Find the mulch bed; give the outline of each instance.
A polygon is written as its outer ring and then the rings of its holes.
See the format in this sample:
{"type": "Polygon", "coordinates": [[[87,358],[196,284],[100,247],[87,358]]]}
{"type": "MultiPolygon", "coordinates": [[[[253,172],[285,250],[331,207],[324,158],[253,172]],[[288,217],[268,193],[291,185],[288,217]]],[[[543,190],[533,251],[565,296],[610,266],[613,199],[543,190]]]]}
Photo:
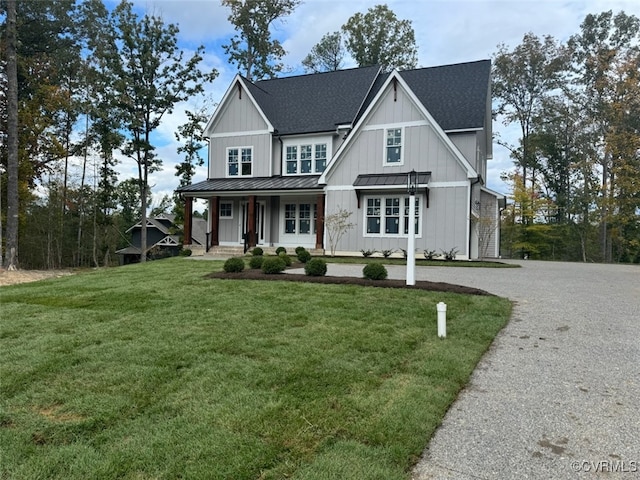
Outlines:
{"type": "MultiPolygon", "coordinates": [[[[357,285],[390,288],[403,288],[464,294],[493,296],[493,294],[480,289],[464,286],[440,282],[420,281],[416,281],[415,286],[407,286],[404,280],[387,279],[383,280],[371,280],[363,278],[351,277],[325,276],[309,276],[302,274],[265,274],[259,269],[247,269],[238,273],[216,272],[205,276],[209,278],[239,280],[283,281],[317,283],[324,284],[357,285]]],[[[291,268],[303,268],[304,264],[292,264],[291,268]]]]}

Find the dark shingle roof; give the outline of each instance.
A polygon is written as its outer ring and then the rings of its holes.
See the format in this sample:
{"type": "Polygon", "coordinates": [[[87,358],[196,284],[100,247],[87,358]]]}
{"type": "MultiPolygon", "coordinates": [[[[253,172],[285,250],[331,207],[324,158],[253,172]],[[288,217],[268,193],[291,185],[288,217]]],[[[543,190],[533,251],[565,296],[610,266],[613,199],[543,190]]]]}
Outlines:
{"type": "Polygon", "coordinates": [[[319,175],[307,175],[305,176],[260,177],[255,178],[251,177],[245,178],[226,178],[210,179],[180,188],[176,191],[184,193],[193,193],[215,191],[229,191],[262,190],[317,190],[323,188],[318,183],[319,175]]]}
{"type": "Polygon", "coordinates": [[[473,62],[405,71],[400,74],[418,98],[438,123],[443,130],[453,130],[485,127],[486,120],[487,96],[489,92],[491,65],[490,60],[473,62]]]}
{"type": "MultiPolygon", "coordinates": [[[[338,124],[352,124],[369,104],[387,79],[389,74],[379,74],[379,66],[374,66],[330,72],[259,81],[254,83],[246,82],[251,93],[278,133],[283,135],[334,131],[338,124]]],[[[444,131],[485,127],[487,98],[489,88],[491,64],[490,60],[472,62],[404,71],[399,73],[444,131]]]]}
{"type": "Polygon", "coordinates": [[[361,68],[259,81],[254,83],[247,82],[249,90],[265,114],[279,134],[313,133],[335,131],[338,124],[352,124],[379,71],[379,66],[361,68]]]}

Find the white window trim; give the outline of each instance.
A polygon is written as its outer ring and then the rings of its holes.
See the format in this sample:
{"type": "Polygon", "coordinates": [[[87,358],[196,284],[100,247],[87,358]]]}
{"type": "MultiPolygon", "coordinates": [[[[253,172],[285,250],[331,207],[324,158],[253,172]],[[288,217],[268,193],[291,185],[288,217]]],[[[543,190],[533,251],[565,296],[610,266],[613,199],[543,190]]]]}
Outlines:
{"type": "Polygon", "coordinates": [[[315,238],[316,234],[317,205],[314,200],[308,199],[309,200],[301,199],[295,199],[291,200],[283,200],[280,214],[282,227],[280,232],[284,239],[305,238],[315,238]],[[299,230],[301,217],[300,216],[300,204],[310,204],[310,233],[300,233],[299,230]],[[295,227],[296,231],[293,233],[286,233],[286,205],[291,204],[295,205],[295,227]]]}
{"type": "Polygon", "coordinates": [[[405,130],[405,125],[399,125],[395,126],[386,126],[383,130],[383,167],[404,166],[404,158],[406,141],[405,130]],[[396,130],[401,129],[400,159],[400,162],[391,163],[387,162],[387,138],[389,130],[396,130]]]}
{"type": "MultiPolygon", "coordinates": [[[[406,238],[409,236],[404,233],[404,216],[405,200],[410,196],[406,193],[398,193],[396,194],[387,193],[378,195],[367,195],[363,197],[362,209],[363,221],[363,236],[371,238],[406,238]],[[388,234],[384,232],[386,198],[400,198],[400,222],[398,234],[388,234]],[[380,207],[380,233],[367,233],[367,211],[368,199],[379,198],[381,202],[380,207]]],[[[422,238],[422,231],[424,206],[424,200],[421,195],[416,194],[416,199],[418,202],[418,231],[415,238],[422,238]]]]}
{"type": "Polygon", "coordinates": [[[225,164],[225,170],[226,178],[241,178],[239,177],[249,178],[253,177],[254,167],[254,147],[251,145],[247,145],[245,146],[234,146],[226,147],[225,164]],[[242,149],[251,149],[251,175],[242,175],[242,149]],[[238,158],[238,175],[229,175],[229,151],[233,149],[239,151],[238,158]]]}
{"type": "Polygon", "coordinates": [[[320,175],[327,169],[332,157],[332,137],[323,137],[303,139],[302,137],[291,140],[284,140],[282,146],[282,161],[281,170],[283,176],[297,176],[320,175]],[[311,172],[307,173],[300,173],[301,167],[300,152],[301,154],[301,146],[312,145],[311,158],[311,172]],[[297,173],[287,173],[287,161],[286,157],[287,151],[287,147],[297,147],[297,173]],[[325,169],[322,171],[316,171],[316,145],[326,145],[326,156],[325,169]]]}
{"type": "Polygon", "coordinates": [[[219,207],[219,219],[230,220],[228,219],[233,219],[233,202],[231,201],[221,201],[219,207]],[[230,209],[231,213],[229,216],[223,216],[222,213],[222,205],[230,205],[230,209]]]}

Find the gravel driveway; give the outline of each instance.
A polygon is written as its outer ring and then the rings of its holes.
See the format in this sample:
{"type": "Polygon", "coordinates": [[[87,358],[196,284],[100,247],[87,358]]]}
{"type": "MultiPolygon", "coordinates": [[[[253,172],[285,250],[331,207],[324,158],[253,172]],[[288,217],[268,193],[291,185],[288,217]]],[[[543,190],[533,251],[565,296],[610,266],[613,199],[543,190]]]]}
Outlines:
{"type": "MultiPolygon", "coordinates": [[[[513,316],[479,364],[469,384],[450,409],[413,473],[413,479],[501,479],[640,478],[640,267],[635,266],[523,261],[519,269],[425,267],[417,269],[416,279],[454,283],[480,288],[515,301],[513,316]]],[[[361,274],[362,267],[330,264],[328,274],[361,274]]],[[[389,278],[405,278],[405,266],[388,266],[389,278]]]]}
{"type": "Polygon", "coordinates": [[[485,479],[640,478],[640,267],[632,266],[524,261],[521,269],[447,268],[439,267],[418,269],[417,278],[461,284],[481,288],[516,301],[513,316],[476,369],[469,385],[452,406],[414,471],[414,479],[485,479]]]}

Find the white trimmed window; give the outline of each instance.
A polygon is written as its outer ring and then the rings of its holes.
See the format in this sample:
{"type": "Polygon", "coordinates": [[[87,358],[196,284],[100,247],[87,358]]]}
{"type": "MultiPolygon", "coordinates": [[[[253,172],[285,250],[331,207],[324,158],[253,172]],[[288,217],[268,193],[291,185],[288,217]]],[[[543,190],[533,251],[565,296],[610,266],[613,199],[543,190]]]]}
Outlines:
{"type": "Polygon", "coordinates": [[[231,147],[227,149],[227,176],[231,177],[238,176],[252,176],[252,147],[231,147]]]}
{"type": "Polygon", "coordinates": [[[284,175],[318,174],[323,172],[326,167],[327,159],[327,143],[307,143],[309,144],[285,145],[284,175]]]}
{"type": "Polygon", "coordinates": [[[384,165],[403,165],[403,128],[391,128],[385,130],[385,158],[384,165]]]}
{"type": "Polygon", "coordinates": [[[286,203],[284,210],[284,233],[291,235],[308,235],[315,234],[316,230],[315,221],[317,217],[317,205],[309,203],[286,203]]]}
{"type": "MultiPolygon", "coordinates": [[[[366,198],[366,208],[364,212],[364,216],[365,236],[398,237],[404,237],[408,235],[409,223],[409,197],[402,195],[389,195],[387,196],[374,196],[366,198]]],[[[420,205],[420,199],[416,194],[415,232],[417,236],[421,236],[420,205]]]]}
{"type": "Polygon", "coordinates": [[[221,202],[219,208],[219,218],[224,219],[232,219],[233,217],[233,203],[231,202],[221,202]]]}

